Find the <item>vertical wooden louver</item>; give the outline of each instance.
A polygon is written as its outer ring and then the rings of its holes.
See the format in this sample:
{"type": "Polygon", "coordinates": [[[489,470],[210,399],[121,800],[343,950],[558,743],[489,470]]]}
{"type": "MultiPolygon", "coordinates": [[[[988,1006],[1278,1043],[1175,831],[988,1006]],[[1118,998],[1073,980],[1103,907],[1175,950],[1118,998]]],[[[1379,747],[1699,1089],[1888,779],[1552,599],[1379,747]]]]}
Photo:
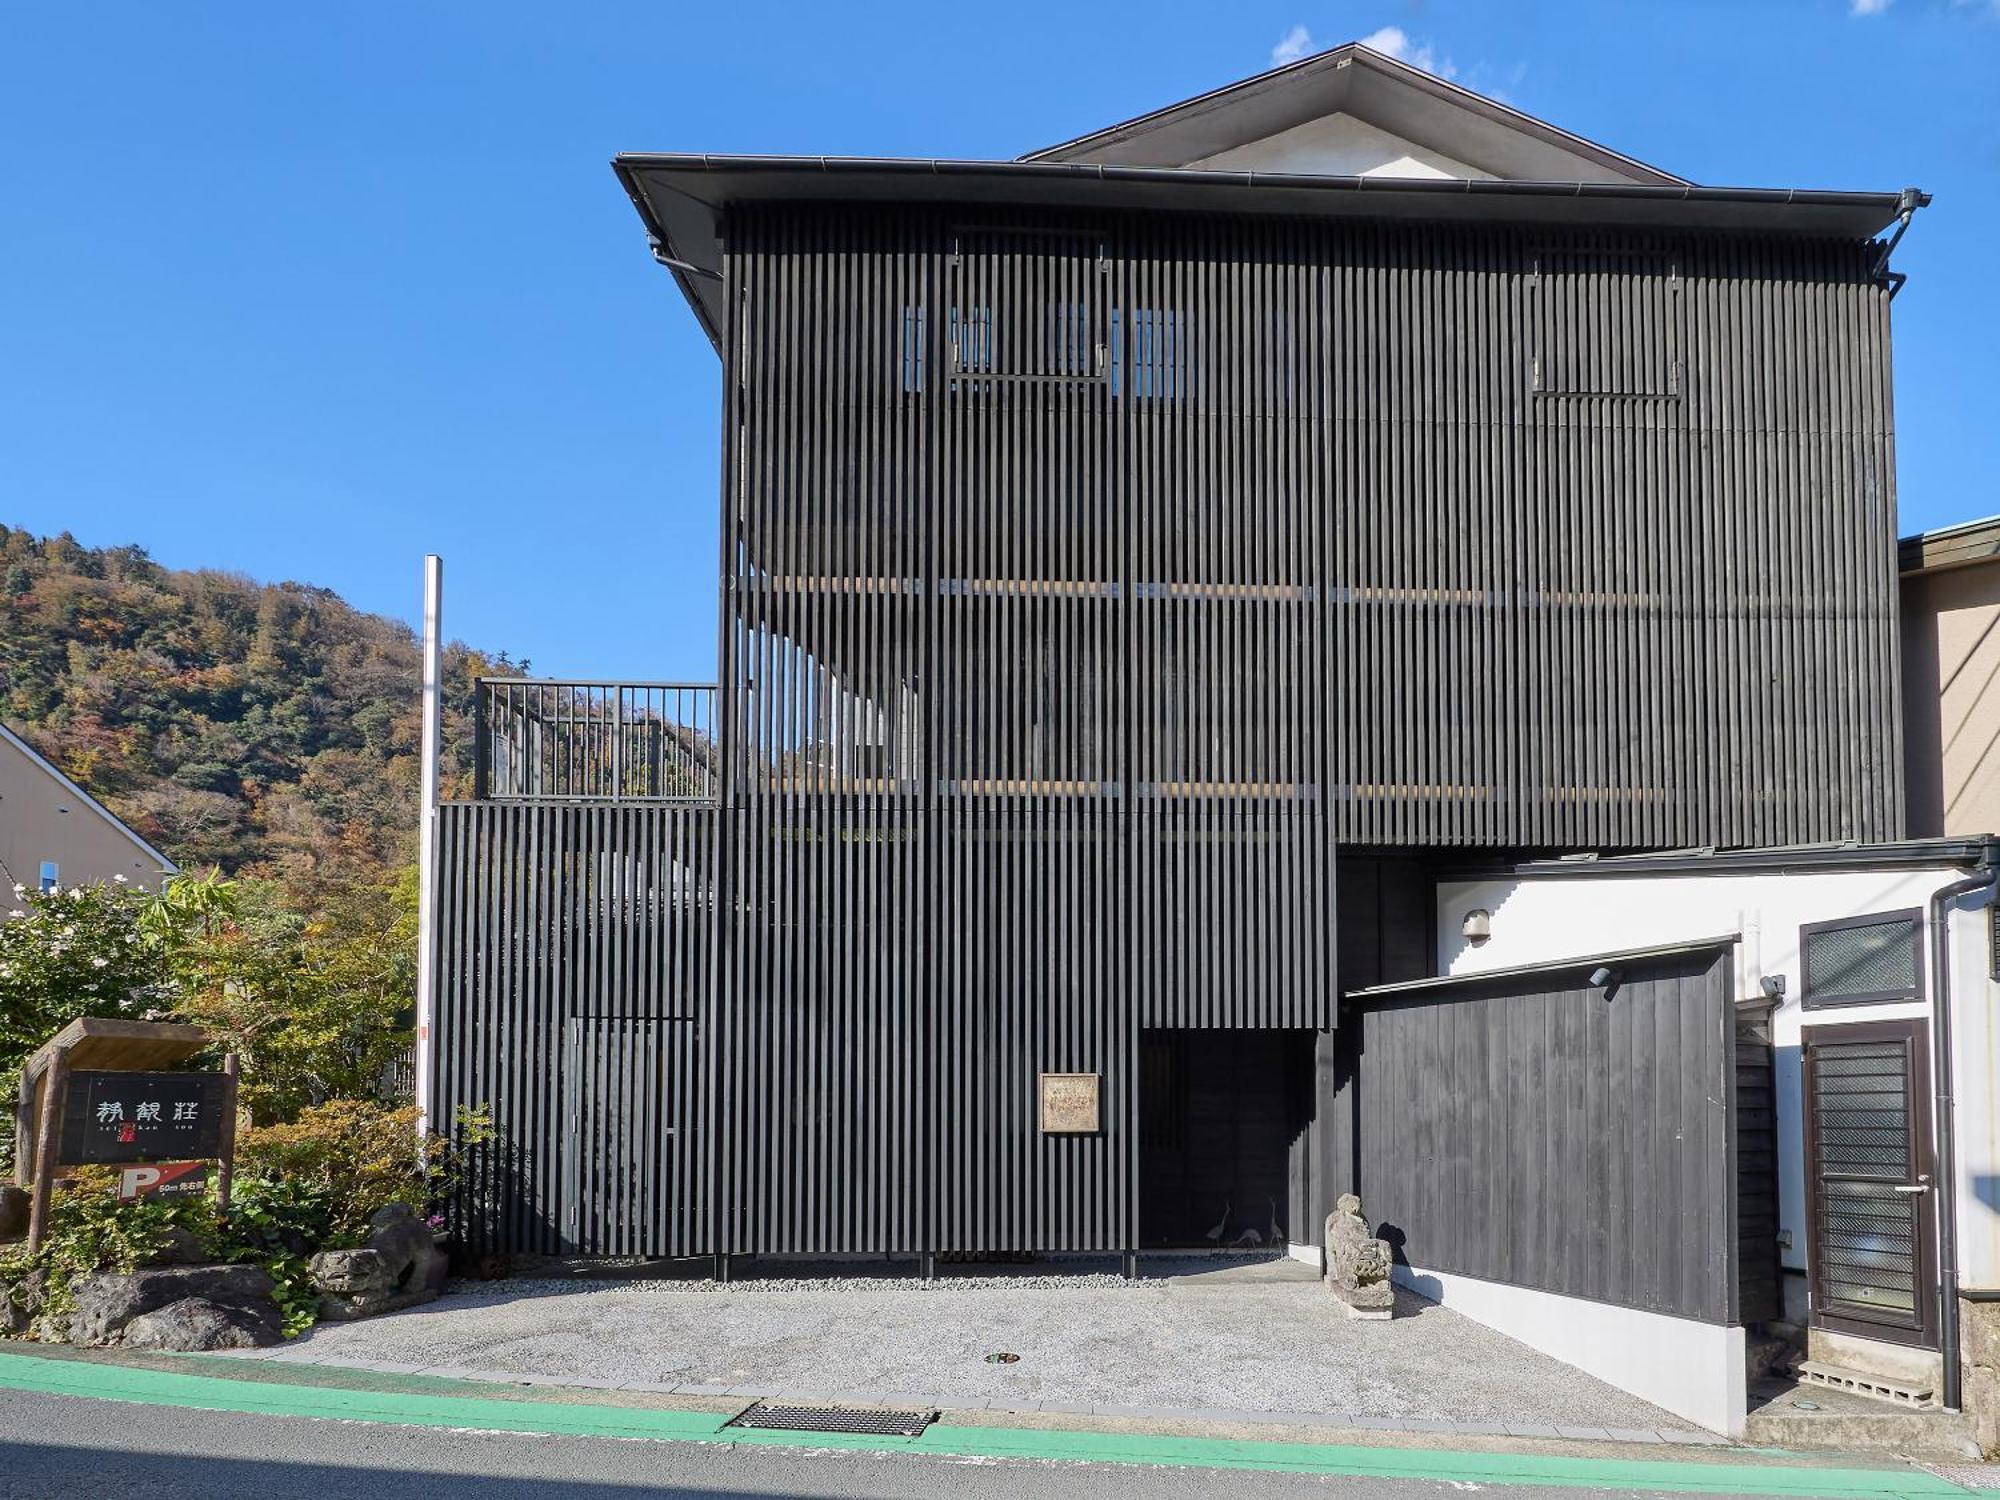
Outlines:
{"type": "MultiPolygon", "coordinates": [[[[1143,1028],[1328,1029],[1336,1020],[1334,848],[1630,849],[1895,837],[1901,824],[1886,305],[1861,244],[1192,217],[1098,217],[771,204],[734,210],[727,224],[720,806],[613,826],[708,840],[713,991],[684,1055],[706,1175],[670,1243],[763,1252],[1124,1247],[1137,1236],[1137,1060],[1143,1028]],[[1045,1070],[1103,1075],[1103,1131],[1048,1138],[1034,1128],[1034,1079],[1045,1070]]],[[[523,839],[584,837],[593,826],[522,808],[455,813],[494,861],[462,845],[446,963],[483,1025],[533,1056],[554,1017],[535,996],[556,933],[546,863],[501,874],[523,839]]],[[[521,1085],[470,1053],[446,1099],[521,1085]]],[[[637,1030],[578,1040],[592,1058],[643,1051],[637,1030]]]]}

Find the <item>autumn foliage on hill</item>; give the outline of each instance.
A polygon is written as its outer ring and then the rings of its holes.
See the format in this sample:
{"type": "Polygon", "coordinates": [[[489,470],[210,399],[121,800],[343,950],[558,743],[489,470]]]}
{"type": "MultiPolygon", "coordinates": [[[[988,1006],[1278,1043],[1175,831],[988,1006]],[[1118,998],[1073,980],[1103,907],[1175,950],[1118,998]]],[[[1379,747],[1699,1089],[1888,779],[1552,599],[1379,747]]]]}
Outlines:
{"type": "MultiPolygon", "coordinates": [[[[392,880],[414,856],[418,778],[419,650],[413,632],[403,623],[354,609],[329,590],[293,583],[263,584],[229,573],[165,569],[136,547],[86,548],[66,535],[47,539],[0,525],[0,718],[188,871],[210,867],[278,882],[310,908],[335,887],[392,880]]],[[[446,792],[469,775],[473,678],[513,665],[454,646],[446,655],[446,792]]]]}
{"type": "MultiPolygon", "coordinates": [[[[84,1015],[199,1023],[219,1053],[238,1056],[246,1120],[233,1211],[225,1222],[210,1203],[116,1205],[91,1181],[58,1195],[49,1239],[36,1258],[17,1248],[0,1255],[0,1297],[21,1321],[30,1271],[44,1277],[35,1317],[57,1317],[71,1275],[140,1263],[167,1215],[179,1213],[216,1256],[254,1260],[274,1275],[290,1332],[310,1322],[316,1299],[303,1257],[309,1249],[352,1243],[371,1209],[392,1198],[423,1209],[441,1195],[446,1146],[417,1134],[414,1108],[405,1105],[416,971],[416,855],[420,720],[418,644],[407,625],[354,609],[327,589],[161,567],[135,547],[96,549],[0,526],[0,717],[187,872],[158,896],[123,884],[0,892],[0,1169],[11,1168],[13,1104],[23,1060],[67,1022],[84,1015]]],[[[475,677],[514,666],[455,646],[446,653],[444,780],[447,796],[467,790],[475,677]]]]}

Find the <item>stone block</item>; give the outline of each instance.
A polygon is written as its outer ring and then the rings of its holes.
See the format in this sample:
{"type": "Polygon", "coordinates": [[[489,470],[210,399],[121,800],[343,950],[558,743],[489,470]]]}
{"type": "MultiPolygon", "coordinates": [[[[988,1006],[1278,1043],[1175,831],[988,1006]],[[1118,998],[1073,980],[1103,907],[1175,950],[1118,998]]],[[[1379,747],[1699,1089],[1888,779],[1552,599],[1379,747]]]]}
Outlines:
{"type": "Polygon", "coordinates": [[[0,1336],[20,1336],[29,1333],[45,1303],[47,1273],[37,1268],[12,1281],[0,1280],[0,1336]]]}
{"type": "Polygon", "coordinates": [[[102,1348],[117,1343],[130,1321],[184,1299],[197,1298],[222,1306],[259,1312],[268,1305],[275,1319],[272,1278],[261,1268],[249,1265],[212,1265],[206,1266],[145,1268],[129,1273],[98,1273],[78,1278],[72,1285],[74,1304],[67,1331],[69,1343],[102,1348]]]}
{"type": "Polygon", "coordinates": [[[2000,1370],[2000,1302],[1960,1300],[1961,1343],[1964,1362],[1969,1365],[1984,1366],[2000,1370]]]}
{"type": "Polygon", "coordinates": [[[266,1347],[278,1343],[282,1336],[278,1308],[269,1302],[261,1306],[225,1306],[200,1297],[187,1297],[132,1319],[124,1328],[121,1342],[124,1347],[179,1352],[189,1352],[266,1347]]]}

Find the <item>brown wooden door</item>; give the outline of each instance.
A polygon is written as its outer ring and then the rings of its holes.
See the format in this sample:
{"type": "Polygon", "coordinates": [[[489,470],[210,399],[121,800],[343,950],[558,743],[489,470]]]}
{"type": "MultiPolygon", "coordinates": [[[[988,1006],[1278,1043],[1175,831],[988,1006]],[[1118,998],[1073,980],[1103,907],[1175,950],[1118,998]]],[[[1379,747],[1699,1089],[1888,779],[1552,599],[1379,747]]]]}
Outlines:
{"type": "Polygon", "coordinates": [[[1921,1019],[1807,1027],[1802,1034],[1812,1319],[1815,1327],[1862,1336],[1936,1347],[1935,1172],[1932,1157],[1927,1023],[1921,1019]]]}

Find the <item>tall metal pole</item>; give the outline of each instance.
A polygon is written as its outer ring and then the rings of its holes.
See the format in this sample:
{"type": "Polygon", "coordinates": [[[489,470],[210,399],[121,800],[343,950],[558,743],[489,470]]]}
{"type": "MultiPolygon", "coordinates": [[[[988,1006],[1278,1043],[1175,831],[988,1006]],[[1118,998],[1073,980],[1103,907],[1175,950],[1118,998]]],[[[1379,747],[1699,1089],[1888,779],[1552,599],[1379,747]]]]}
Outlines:
{"type": "Polygon", "coordinates": [[[435,851],[441,746],[441,644],[442,560],[434,554],[425,557],[422,649],[418,968],[416,979],[416,1026],[417,1034],[415,1094],[422,1130],[437,1131],[440,1125],[431,1119],[434,1063],[434,974],[436,951],[435,851]]]}

